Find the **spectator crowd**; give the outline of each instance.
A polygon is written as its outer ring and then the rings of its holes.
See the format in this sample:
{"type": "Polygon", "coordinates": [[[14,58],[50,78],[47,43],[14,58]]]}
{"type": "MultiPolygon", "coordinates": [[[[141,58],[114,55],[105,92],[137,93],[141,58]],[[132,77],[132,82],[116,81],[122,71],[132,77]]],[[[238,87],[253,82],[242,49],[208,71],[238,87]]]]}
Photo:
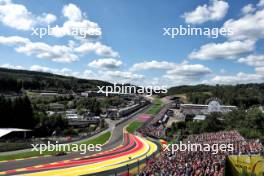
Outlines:
{"type": "MultiPolygon", "coordinates": [[[[166,139],[166,130],[165,125],[170,117],[172,115],[168,109],[168,107],[163,107],[159,112],[154,118],[152,118],[151,122],[147,124],[147,125],[140,128],[137,131],[143,135],[144,136],[150,136],[150,137],[166,139]]],[[[170,106],[169,104],[168,106],[170,106]]]]}
{"type": "Polygon", "coordinates": [[[189,135],[183,142],[199,143],[218,144],[233,144],[233,151],[220,151],[216,154],[213,154],[212,151],[177,151],[173,153],[169,151],[162,150],[160,154],[157,158],[152,158],[147,161],[147,164],[143,171],[138,175],[143,176],[223,176],[224,174],[225,161],[227,156],[233,154],[240,155],[245,154],[249,155],[258,154],[263,150],[262,144],[257,140],[247,140],[236,131],[234,130],[232,131],[224,131],[213,133],[206,133],[195,135],[189,135]]]}

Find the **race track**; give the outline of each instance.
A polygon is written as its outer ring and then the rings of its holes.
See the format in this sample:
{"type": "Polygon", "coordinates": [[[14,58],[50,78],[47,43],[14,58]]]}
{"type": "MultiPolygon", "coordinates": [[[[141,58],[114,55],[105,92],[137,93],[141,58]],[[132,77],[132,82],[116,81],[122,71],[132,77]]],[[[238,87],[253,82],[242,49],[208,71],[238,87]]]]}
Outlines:
{"type": "Polygon", "coordinates": [[[128,120],[115,126],[112,132],[112,135],[110,139],[107,144],[102,147],[102,152],[89,152],[85,155],[81,155],[80,153],[76,152],[70,153],[64,156],[53,156],[33,158],[4,162],[0,162],[0,175],[48,175],[64,176],[87,175],[95,175],[99,176],[104,175],[115,175],[115,173],[122,173],[128,170],[133,168],[137,168],[140,164],[145,163],[149,156],[157,153],[159,149],[159,145],[155,142],[153,142],[132,134],[129,134],[124,130],[127,125],[137,118],[141,116],[143,112],[147,109],[147,107],[131,115],[131,118],[128,120]]]}
{"type": "Polygon", "coordinates": [[[123,144],[113,149],[90,156],[87,156],[70,160],[66,160],[42,165],[31,166],[29,167],[6,171],[1,173],[11,175],[16,174],[21,174],[29,176],[40,176],[44,175],[55,176],[65,176],[86,175],[100,173],[105,171],[114,170],[134,164],[146,159],[147,156],[150,156],[158,151],[158,147],[155,143],[132,134],[124,133],[124,139],[123,144]]]}

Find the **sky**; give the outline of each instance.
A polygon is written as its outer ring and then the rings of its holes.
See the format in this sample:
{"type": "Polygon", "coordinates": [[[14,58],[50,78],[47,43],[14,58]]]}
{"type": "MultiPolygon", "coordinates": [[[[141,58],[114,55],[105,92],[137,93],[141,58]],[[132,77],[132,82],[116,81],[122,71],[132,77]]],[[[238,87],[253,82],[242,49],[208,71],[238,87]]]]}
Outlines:
{"type": "Polygon", "coordinates": [[[260,83],[264,81],[264,0],[246,0],[234,1],[212,0],[181,1],[169,0],[91,0],[87,1],[76,0],[72,1],[68,0],[0,0],[0,67],[47,72],[80,78],[105,80],[114,83],[129,83],[146,86],[169,86],[207,84],[231,84],[260,83]],[[183,30],[198,29],[202,32],[197,35],[180,33],[180,28],[183,30]],[[226,32],[220,33],[221,30],[226,32]]]}

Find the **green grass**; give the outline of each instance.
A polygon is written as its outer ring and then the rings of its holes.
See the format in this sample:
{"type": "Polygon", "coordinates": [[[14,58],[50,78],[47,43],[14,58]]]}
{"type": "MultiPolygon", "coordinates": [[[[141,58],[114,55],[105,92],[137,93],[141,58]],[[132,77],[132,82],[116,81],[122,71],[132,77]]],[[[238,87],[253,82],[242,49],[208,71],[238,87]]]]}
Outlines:
{"type": "Polygon", "coordinates": [[[128,125],[126,129],[128,131],[126,132],[133,133],[134,132],[144,124],[144,122],[138,121],[134,121],[128,125]]]}
{"type": "Polygon", "coordinates": [[[156,98],[154,101],[153,105],[150,107],[146,113],[146,114],[153,115],[157,114],[160,110],[164,104],[160,98],[156,98]]]}
{"type": "Polygon", "coordinates": [[[0,161],[9,160],[18,159],[27,158],[37,156],[39,156],[53,154],[52,152],[45,152],[41,154],[37,151],[29,151],[27,152],[23,152],[15,154],[5,155],[1,155],[0,157],[0,161]]]}
{"type": "Polygon", "coordinates": [[[93,145],[99,144],[103,144],[107,142],[111,136],[111,131],[110,133],[109,131],[105,133],[93,139],[92,139],[85,141],[84,141],[78,144],[95,144],[93,145]]]}
{"type": "MultiPolygon", "coordinates": [[[[153,105],[151,105],[151,107],[147,110],[146,114],[150,115],[154,115],[158,113],[163,106],[164,104],[160,98],[156,98],[154,101],[153,105]]],[[[126,127],[127,132],[132,133],[134,132],[141,127],[144,123],[144,122],[139,121],[135,120],[126,127]]]]}
{"type": "MultiPolygon", "coordinates": [[[[44,151],[41,155],[39,151],[26,151],[28,152],[23,152],[14,154],[6,155],[0,155],[0,161],[6,160],[19,159],[31,157],[37,156],[52,155],[53,155],[60,151],[44,151]]],[[[78,145],[83,144],[94,144],[94,145],[98,144],[102,144],[106,143],[109,139],[111,135],[111,132],[107,132],[95,138],[77,143],[78,145]]]]}

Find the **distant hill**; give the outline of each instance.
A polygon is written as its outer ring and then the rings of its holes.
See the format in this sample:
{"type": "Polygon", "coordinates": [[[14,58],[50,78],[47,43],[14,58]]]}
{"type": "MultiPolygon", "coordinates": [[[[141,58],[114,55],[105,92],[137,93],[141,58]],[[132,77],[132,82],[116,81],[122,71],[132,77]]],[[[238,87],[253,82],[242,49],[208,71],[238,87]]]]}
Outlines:
{"type": "Polygon", "coordinates": [[[112,84],[104,81],[97,80],[93,80],[81,79],[78,78],[65,76],[42,72],[22,70],[16,70],[12,69],[0,68],[0,92],[18,92],[23,88],[27,90],[40,90],[55,91],[66,92],[72,90],[77,92],[87,90],[98,90],[97,86],[110,85],[112,84]]]}

